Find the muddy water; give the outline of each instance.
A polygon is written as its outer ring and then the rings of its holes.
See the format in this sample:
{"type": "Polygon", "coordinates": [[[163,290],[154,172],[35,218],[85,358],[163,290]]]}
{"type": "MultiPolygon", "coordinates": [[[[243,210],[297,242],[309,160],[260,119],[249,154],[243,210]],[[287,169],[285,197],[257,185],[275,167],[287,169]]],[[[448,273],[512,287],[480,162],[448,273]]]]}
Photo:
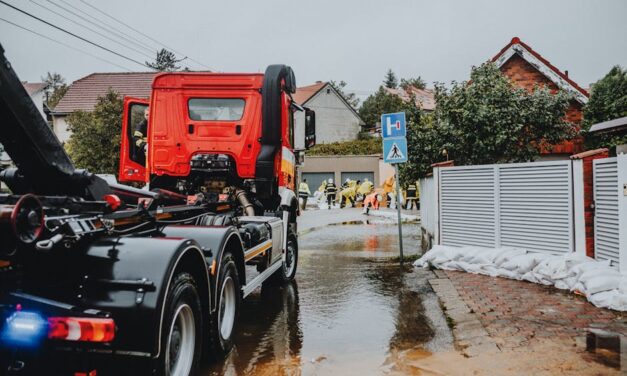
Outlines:
{"type": "MultiPolygon", "coordinates": [[[[396,369],[395,360],[400,351],[428,352],[451,349],[451,338],[435,297],[427,284],[428,272],[408,267],[402,268],[388,259],[398,253],[397,227],[380,224],[331,226],[309,232],[300,237],[300,254],[299,267],[296,282],[279,289],[275,288],[263,289],[249,297],[243,304],[238,335],[234,349],[226,360],[206,366],[203,375],[230,375],[255,374],[264,375],[287,374],[376,374],[387,373],[396,369]]],[[[404,229],[406,253],[416,252],[419,242],[417,225],[406,225],[404,229]]]]}

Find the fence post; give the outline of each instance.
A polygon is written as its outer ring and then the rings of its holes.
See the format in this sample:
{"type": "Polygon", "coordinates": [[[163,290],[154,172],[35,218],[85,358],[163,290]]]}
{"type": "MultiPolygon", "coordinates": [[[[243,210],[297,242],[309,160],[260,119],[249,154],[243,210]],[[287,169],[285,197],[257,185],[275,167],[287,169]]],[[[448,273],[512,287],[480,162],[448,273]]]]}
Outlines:
{"type": "Polygon", "coordinates": [[[619,240],[619,268],[622,273],[627,273],[627,154],[619,154],[617,157],[617,165],[618,185],[617,189],[618,197],[618,218],[619,240]]]}
{"type": "Polygon", "coordinates": [[[584,195],[584,182],[583,159],[572,159],[572,184],[573,220],[574,242],[574,251],[583,255],[586,255],[586,233],[584,195]]]}
{"type": "Polygon", "coordinates": [[[440,167],[433,167],[433,171],[434,197],[434,207],[433,205],[434,212],[433,216],[434,216],[434,245],[440,245],[440,220],[441,216],[440,209],[440,167]]]}
{"type": "Polygon", "coordinates": [[[495,248],[501,248],[501,227],[500,204],[500,170],[499,166],[494,166],[494,173],[493,171],[494,178],[493,182],[494,186],[493,192],[494,198],[494,214],[495,232],[494,230],[495,238],[495,248]]]}

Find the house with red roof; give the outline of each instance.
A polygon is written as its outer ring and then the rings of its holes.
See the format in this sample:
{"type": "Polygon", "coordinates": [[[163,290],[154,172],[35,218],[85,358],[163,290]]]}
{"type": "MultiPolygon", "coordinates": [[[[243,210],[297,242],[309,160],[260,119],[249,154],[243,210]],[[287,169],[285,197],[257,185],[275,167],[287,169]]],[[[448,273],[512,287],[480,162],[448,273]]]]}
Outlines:
{"type": "Polygon", "coordinates": [[[435,110],[436,103],[435,100],[435,95],[433,90],[426,88],[422,89],[414,86],[408,86],[404,88],[399,86],[398,88],[394,88],[382,87],[388,94],[395,95],[401,98],[404,102],[409,102],[413,94],[416,106],[426,112],[431,112],[435,110]]]}
{"type": "MultiPolygon", "coordinates": [[[[553,65],[544,57],[518,38],[515,37],[491,59],[505,76],[509,77],[514,84],[531,92],[536,87],[544,87],[555,93],[561,90],[572,95],[572,100],[566,112],[565,118],[579,129],[583,118],[583,107],[588,101],[589,93],[569,77],[567,70],[562,71],[553,65]]],[[[541,153],[541,159],[564,159],[583,150],[583,143],[581,137],[573,140],[563,142],[550,148],[542,148],[541,153]]]]}
{"type": "Polygon", "coordinates": [[[319,81],[314,84],[297,88],[296,92],[292,96],[296,103],[315,111],[316,115],[316,143],[319,144],[356,140],[361,129],[365,123],[354,108],[336,91],[330,83],[319,81]]]}
{"type": "Polygon", "coordinates": [[[71,134],[68,129],[67,118],[70,114],[76,111],[93,111],[98,101],[98,98],[105,95],[109,88],[113,89],[122,97],[128,96],[140,98],[149,98],[153,79],[158,72],[134,72],[130,73],[93,73],[74,82],[70,85],[67,92],[51,112],[53,124],[53,130],[61,142],[66,142],[69,138],[71,134]]]}

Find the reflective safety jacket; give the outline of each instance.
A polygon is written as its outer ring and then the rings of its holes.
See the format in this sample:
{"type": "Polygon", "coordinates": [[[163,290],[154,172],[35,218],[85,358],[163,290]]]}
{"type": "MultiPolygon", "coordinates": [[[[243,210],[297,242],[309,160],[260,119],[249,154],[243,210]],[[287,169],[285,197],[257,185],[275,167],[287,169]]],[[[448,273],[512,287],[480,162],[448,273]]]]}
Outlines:
{"type": "Polygon", "coordinates": [[[417,197],[417,188],[416,184],[410,184],[407,189],[407,198],[410,199],[416,199],[417,197]]]}
{"type": "Polygon", "coordinates": [[[337,188],[335,184],[336,183],[327,183],[327,184],[325,188],[325,194],[327,195],[331,195],[329,194],[335,195],[337,192],[337,188]]]}
{"type": "Polygon", "coordinates": [[[369,194],[373,189],[374,185],[372,182],[368,181],[364,181],[360,186],[357,191],[357,193],[365,195],[369,194]]]}
{"type": "Polygon", "coordinates": [[[366,197],[363,203],[364,208],[368,208],[368,205],[372,205],[373,209],[378,210],[379,208],[379,202],[377,199],[377,194],[378,193],[374,192],[366,196],[366,197]]]}
{"type": "Polygon", "coordinates": [[[136,147],[140,149],[143,149],[147,142],[147,121],[144,119],[137,125],[134,131],[133,136],[133,140],[136,147]]]}
{"type": "Polygon", "coordinates": [[[310,190],[306,182],[301,182],[299,186],[299,196],[310,196],[311,194],[310,190]]]}

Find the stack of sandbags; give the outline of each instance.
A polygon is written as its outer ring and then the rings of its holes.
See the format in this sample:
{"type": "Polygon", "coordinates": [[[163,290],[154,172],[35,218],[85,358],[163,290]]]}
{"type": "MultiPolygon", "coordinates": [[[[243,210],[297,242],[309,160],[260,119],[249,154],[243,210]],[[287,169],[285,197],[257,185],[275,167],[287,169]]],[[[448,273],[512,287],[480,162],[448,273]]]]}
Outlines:
{"type": "Polygon", "coordinates": [[[599,307],[604,307],[627,312],[627,276],[623,276],[607,261],[598,261],[580,254],[553,255],[549,254],[530,252],[524,249],[509,247],[500,248],[435,246],[416,261],[413,265],[427,268],[432,267],[445,270],[456,270],[496,277],[502,277],[547,285],[552,285],[558,288],[577,292],[586,296],[591,303],[599,307]]]}

